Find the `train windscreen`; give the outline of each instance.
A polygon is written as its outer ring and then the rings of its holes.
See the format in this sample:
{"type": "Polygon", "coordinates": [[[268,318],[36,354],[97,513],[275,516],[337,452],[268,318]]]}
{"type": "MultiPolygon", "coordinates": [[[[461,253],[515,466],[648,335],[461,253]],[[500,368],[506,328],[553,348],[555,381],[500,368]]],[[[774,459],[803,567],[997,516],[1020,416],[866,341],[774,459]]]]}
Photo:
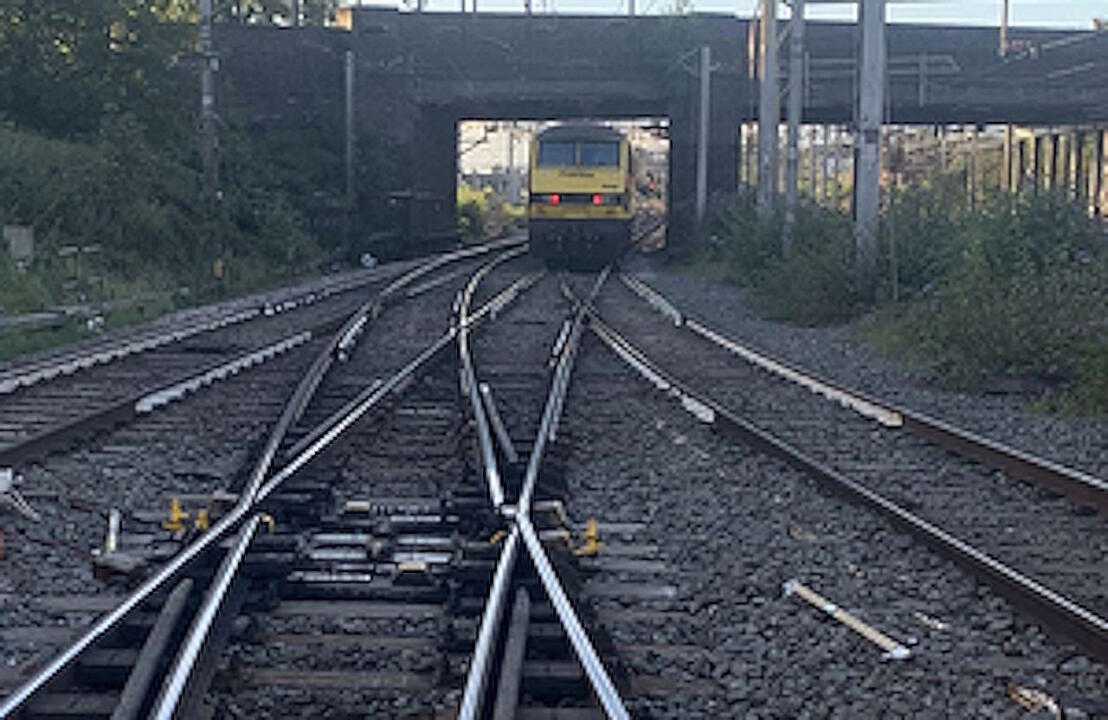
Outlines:
{"type": "Polygon", "coordinates": [[[619,150],[620,146],[618,142],[581,142],[580,165],[588,167],[619,167],[619,150]]]}
{"type": "Polygon", "coordinates": [[[538,164],[541,166],[572,166],[576,164],[576,143],[572,142],[549,142],[545,141],[540,143],[538,157],[538,164]]]}

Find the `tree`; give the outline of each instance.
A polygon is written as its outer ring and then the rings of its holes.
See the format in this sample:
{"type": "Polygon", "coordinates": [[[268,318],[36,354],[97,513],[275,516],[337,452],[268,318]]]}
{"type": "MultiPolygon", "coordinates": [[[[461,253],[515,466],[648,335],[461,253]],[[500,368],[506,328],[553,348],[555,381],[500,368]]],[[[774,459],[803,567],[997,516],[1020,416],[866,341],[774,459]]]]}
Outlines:
{"type": "Polygon", "coordinates": [[[185,0],[37,0],[8,0],[0,9],[0,113],[17,124],[62,138],[96,133],[105,114],[126,110],[134,113],[148,125],[162,122],[175,123],[178,112],[176,85],[180,78],[165,70],[179,63],[188,51],[192,29],[179,21],[187,19],[190,11],[185,0]]]}

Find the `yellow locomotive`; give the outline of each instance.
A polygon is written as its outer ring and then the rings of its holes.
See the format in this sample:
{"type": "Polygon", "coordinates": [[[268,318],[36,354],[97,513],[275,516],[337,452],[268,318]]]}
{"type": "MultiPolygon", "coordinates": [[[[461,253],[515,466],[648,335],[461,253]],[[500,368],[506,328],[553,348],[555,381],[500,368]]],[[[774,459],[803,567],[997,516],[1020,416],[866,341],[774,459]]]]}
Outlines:
{"type": "Polygon", "coordinates": [[[630,143],[622,133],[610,127],[591,124],[568,124],[551,127],[537,134],[532,141],[530,157],[528,222],[531,251],[553,264],[581,267],[598,265],[617,257],[630,242],[632,210],[632,176],[630,143]]]}

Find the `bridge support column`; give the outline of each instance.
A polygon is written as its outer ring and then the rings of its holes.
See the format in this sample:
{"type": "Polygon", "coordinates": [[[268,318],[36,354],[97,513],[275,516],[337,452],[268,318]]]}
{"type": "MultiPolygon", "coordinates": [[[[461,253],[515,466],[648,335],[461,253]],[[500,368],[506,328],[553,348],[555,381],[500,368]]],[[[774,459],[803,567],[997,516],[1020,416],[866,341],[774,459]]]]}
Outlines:
{"type": "Polygon", "coordinates": [[[457,135],[457,118],[449,109],[438,107],[424,107],[418,112],[414,141],[411,148],[411,187],[419,197],[413,199],[418,205],[418,218],[419,230],[431,234],[444,232],[456,227],[457,165],[458,144],[457,135]]]}
{"type": "Polygon", "coordinates": [[[739,154],[739,88],[725,82],[712,83],[707,98],[708,112],[702,116],[700,77],[688,74],[682,84],[674,87],[669,112],[670,157],[669,192],[671,221],[668,241],[672,245],[687,240],[685,233],[697,219],[698,184],[703,180],[706,200],[714,194],[734,195],[737,189],[739,154]],[[702,117],[706,120],[706,164],[703,178],[698,177],[698,157],[702,154],[700,141],[702,117]]]}
{"type": "Polygon", "coordinates": [[[875,268],[877,256],[877,242],[880,196],[881,152],[881,130],[884,111],[884,85],[886,66],[886,0],[861,0],[860,15],[862,30],[859,88],[859,125],[855,151],[856,164],[854,196],[855,202],[855,236],[857,269],[862,277],[868,280],[875,268]]]}

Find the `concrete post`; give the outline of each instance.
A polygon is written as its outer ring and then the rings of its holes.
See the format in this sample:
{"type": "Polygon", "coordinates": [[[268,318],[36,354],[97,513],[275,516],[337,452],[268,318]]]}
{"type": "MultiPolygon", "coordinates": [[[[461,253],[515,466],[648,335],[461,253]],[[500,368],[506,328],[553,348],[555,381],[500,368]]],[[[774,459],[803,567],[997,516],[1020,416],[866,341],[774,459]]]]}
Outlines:
{"type": "Polygon", "coordinates": [[[1071,133],[1069,143],[1070,171],[1067,175],[1067,181],[1072,183],[1071,197],[1074,201],[1079,203],[1086,199],[1087,179],[1083,162],[1084,132],[1079,129],[1071,133]]]}
{"type": "Polygon", "coordinates": [[[834,179],[833,188],[832,205],[836,210],[841,209],[842,199],[841,167],[843,150],[842,132],[839,126],[835,126],[833,137],[833,148],[832,171],[834,179]]]}
{"type": "Polygon", "coordinates": [[[1059,187],[1060,164],[1060,135],[1053,133],[1050,136],[1050,190],[1057,191],[1059,187]]]}
{"type": "Polygon", "coordinates": [[[201,159],[203,172],[205,193],[210,198],[216,198],[219,190],[218,143],[216,132],[215,109],[214,74],[217,61],[214,51],[212,36],[212,23],[213,19],[212,0],[199,0],[199,15],[198,36],[202,64],[201,75],[200,145],[201,159]]]}
{"type": "Polygon", "coordinates": [[[940,160],[940,169],[944,174],[948,169],[948,161],[946,137],[946,127],[939,125],[936,129],[939,144],[940,160]]]}
{"type": "Polygon", "coordinates": [[[886,11],[885,0],[860,0],[860,21],[862,25],[859,89],[859,125],[855,151],[856,163],[854,196],[855,202],[855,235],[857,268],[862,277],[869,277],[876,266],[878,224],[880,201],[881,147],[881,130],[884,108],[886,57],[886,11]]]}
{"type": "Polygon", "coordinates": [[[711,99],[711,51],[710,46],[703,46],[700,51],[700,87],[699,124],[697,156],[696,191],[696,215],[698,225],[705,219],[707,205],[708,163],[708,149],[710,125],[711,99]]]}
{"type": "Polygon", "coordinates": [[[512,121],[509,126],[508,131],[508,162],[507,169],[508,173],[506,191],[507,201],[512,204],[517,204],[519,200],[517,189],[515,166],[515,138],[516,122],[512,121]]]}
{"type": "Polygon", "coordinates": [[[1002,151],[1003,152],[1001,173],[1002,179],[1002,186],[1005,192],[1009,193],[1013,191],[1014,147],[1014,126],[1010,123],[1005,126],[1002,151]]]}
{"type": "Polygon", "coordinates": [[[822,203],[827,203],[829,196],[829,175],[827,165],[827,152],[830,140],[830,125],[823,125],[821,141],[819,147],[818,163],[819,167],[820,182],[819,199],[822,203]]]}
{"type": "MultiPolygon", "coordinates": [[[[756,110],[755,99],[759,96],[758,88],[759,68],[758,23],[753,20],[747,24],[748,35],[747,40],[747,65],[749,108],[749,116],[753,118],[756,110]]],[[[743,126],[748,138],[744,147],[746,170],[746,181],[747,185],[753,185],[757,175],[757,155],[755,151],[757,147],[757,123],[748,123],[743,126]]]]}
{"type": "Polygon", "coordinates": [[[1032,177],[1033,183],[1033,191],[1037,196],[1044,185],[1044,168],[1043,151],[1044,137],[1036,134],[1033,140],[1032,177]]]}
{"type": "Polygon", "coordinates": [[[979,145],[978,130],[976,125],[972,125],[970,132],[970,160],[967,174],[969,198],[971,211],[977,207],[978,194],[980,158],[979,145]]]}
{"type": "Polygon", "coordinates": [[[778,80],[777,38],[776,26],[777,0],[760,0],[761,16],[759,39],[759,75],[760,85],[758,117],[759,164],[757,205],[760,214],[765,215],[772,212],[777,188],[778,166],[778,130],[780,111],[778,80]]]}
{"type": "Polygon", "coordinates": [[[344,72],[345,100],[345,161],[346,183],[346,201],[348,209],[353,209],[356,203],[355,169],[354,165],[355,141],[355,99],[354,95],[355,83],[355,52],[347,50],[345,54],[344,72]]]}
{"type": "Polygon", "coordinates": [[[783,250],[786,255],[790,254],[792,241],[791,235],[796,216],[796,207],[798,200],[799,166],[799,139],[802,110],[804,75],[803,66],[804,54],[804,0],[792,0],[792,16],[789,27],[789,60],[787,122],[787,155],[785,225],[783,250]]]}
{"type": "Polygon", "coordinates": [[[1026,139],[1021,139],[1016,142],[1016,159],[1015,163],[1016,167],[1016,173],[1014,191],[1018,194],[1022,194],[1024,187],[1027,171],[1027,155],[1028,143],[1026,139]]]}
{"type": "Polygon", "coordinates": [[[1094,215],[1102,218],[1108,211],[1108,202],[1105,198],[1104,169],[1105,161],[1105,146],[1108,141],[1108,130],[1098,130],[1094,132],[1095,142],[1095,167],[1093,179],[1094,215]]]}
{"type": "Polygon", "coordinates": [[[809,152],[808,153],[808,197],[814,201],[818,199],[817,170],[818,136],[818,132],[817,128],[810,126],[807,132],[809,152]]]}
{"type": "Polygon", "coordinates": [[[1002,14],[1000,28],[998,53],[1001,57],[1005,57],[1008,52],[1008,36],[1009,14],[1009,0],[1003,0],[1002,14]]]}
{"type": "Polygon", "coordinates": [[[297,28],[301,26],[301,0],[291,0],[291,21],[292,26],[297,28]]]}

